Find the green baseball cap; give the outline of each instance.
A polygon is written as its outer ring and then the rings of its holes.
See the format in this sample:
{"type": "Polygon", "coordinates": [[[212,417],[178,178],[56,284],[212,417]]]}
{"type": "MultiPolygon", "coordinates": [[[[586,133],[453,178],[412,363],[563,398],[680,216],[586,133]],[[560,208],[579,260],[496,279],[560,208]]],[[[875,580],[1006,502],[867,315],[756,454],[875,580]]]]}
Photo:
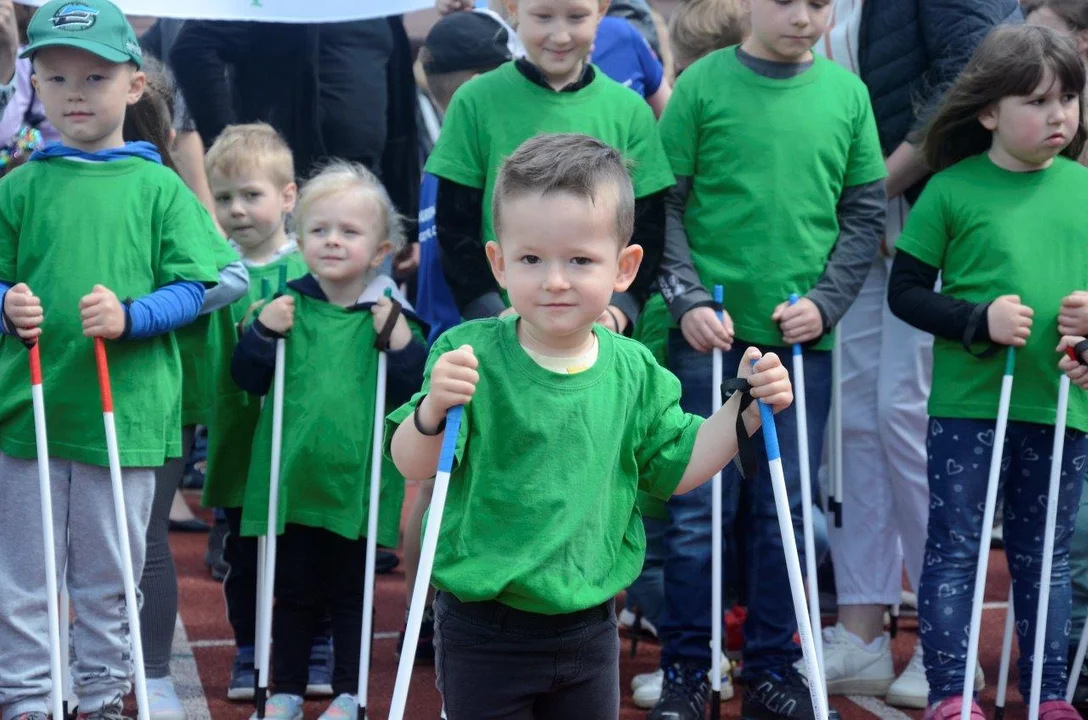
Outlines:
{"type": "Polygon", "coordinates": [[[48,46],[66,46],[81,49],[114,63],[134,62],[138,68],[142,65],[142,52],[133,28],[121,10],[109,0],[87,0],[82,2],[70,0],[50,0],[36,11],[27,28],[28,44],[19,57],[25,58],[48,46]]]}

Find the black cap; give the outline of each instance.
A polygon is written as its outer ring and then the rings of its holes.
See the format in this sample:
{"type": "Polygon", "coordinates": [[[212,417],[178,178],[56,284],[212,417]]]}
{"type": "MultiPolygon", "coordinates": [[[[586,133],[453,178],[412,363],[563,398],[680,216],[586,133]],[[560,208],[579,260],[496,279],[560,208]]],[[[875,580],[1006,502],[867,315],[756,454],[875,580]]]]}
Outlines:
{"type": "Polygon", "coordinates": [[[446,73],[473,70],[491,69],[513,59],[509,29],[488,13],[470,11],[450,13],[435,24],[426,37],[425,44],[431,59],[423,66],[427,73],[446,73]]]}

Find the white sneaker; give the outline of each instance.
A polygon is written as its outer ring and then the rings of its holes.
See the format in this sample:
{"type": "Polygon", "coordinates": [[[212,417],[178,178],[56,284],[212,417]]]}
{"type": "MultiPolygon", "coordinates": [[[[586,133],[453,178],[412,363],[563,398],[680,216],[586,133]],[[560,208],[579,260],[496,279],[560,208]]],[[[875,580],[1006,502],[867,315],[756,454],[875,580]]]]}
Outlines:
{"type": "Polygon", "coordinates": [[[640,620],[639,628],[654,637],[658,637],[658,632],[655,626],[644,617],[640,618],[630,610],[625,608],[619,613],[618,620],[619,625],[630,630],[634,629],[636,620],[640,620]]]}
{"type": "MultiPolygon", "coordinates": [[[[660,669],[656,672],[637,675],[632,679],[633,701],[636,706],[643,709],[651,709],[656,705],[662,693],[664,672],[660,669]]],[[[722,702],[730,700],[734,697],[735,691],[733,686],[731,674],[732,666],[731,662],[723,656],[721,665],[722,671],[720,698],[722,702]]]]}
{"type": "Polygon", "coordinates": [[[151,720],[186,720],[186,714],[183,706],[177,695],[171,678],[147,678],[146,684],[149,706],[149,713],[151,720]]]}
{"type": "MultiPolygon", "coordinates": [[[[823,629],[823,668],[828,695],[850,695],[883,696],[895,679],[894,667],[889,642],[885,638],[879,650],[873,651],[859,645],[841,624],[823,629]]],[[[803,675],[803,660],[800,668],[803,675]]]]}
{"type": "MultiPolygon", "coordinates": [[[[922,642],[918,640],[913,654],[909,664],[902,674],[892,683],[887,693],[886,701],[889,705],[917,709],[926,709],[928,701],[929,687],[926,677],[923,657],[922,642]]],[[[980,666],[976,665],[975,680],[975,692],[981,692],[985,686],[984,674],[980,666]]]]}

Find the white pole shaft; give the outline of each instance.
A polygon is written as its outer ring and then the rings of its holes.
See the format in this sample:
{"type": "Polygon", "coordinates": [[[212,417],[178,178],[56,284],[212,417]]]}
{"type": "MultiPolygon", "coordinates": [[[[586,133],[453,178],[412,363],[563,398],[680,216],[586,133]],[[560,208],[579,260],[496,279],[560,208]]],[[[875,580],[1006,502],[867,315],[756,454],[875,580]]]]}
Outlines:
{"type": "Polygon", "coordinates": [[[275,579],[278,519],[278,503],[281,466],[285,372],[285,339],[277,339],[275,361],[269,497],[265,546],[264,581],[261,587],[263,606],[261,613],[262,625],[259,629],[264,648],[264,655],[259,672],[259,688],[269,688],[270,652],[272,640],[272,616],[275,579]]]}
{"type": "MultiPolygon", "coordinates": [[[[712,598],[711,689],[720,694],[721,686],[722,625],[723,621],[722,574],[722,513],[722,472],[718,471],[712,478],[712,598]]],[[[721,348],[714,348],[712,354],[712,368],[711,403],[713,414],[721,408],[721,389],[723,374],[723,361],[721,348]]]]}
{"type": "Polygon", "coordinates": [[[965,671],[961,720],[969,720],[973,704],[967,700],[974,697],[974,681],[977,664],[982,611],[997,493],[1000,481],[1003,451],[1005,440],[1014,375],[1007,373],[1003,375],[993,445],[981,531],[978,560],[974,586],[965,671]]]}
{"type": "Polygon", "coordinates": [[[842,357],[841,332],[836,332],[832,354],[832,378],[831,447],[830,459],[831,485],[833,489],[831,495],[835,500],[836,507],[841,504],[843,493],[843,458],[842,435],[842,357]]]}
{"type": "MultiPolygon", "coordinates": [[[[64,702],[70,702],[72,698],[69,659],[70,608],[70,600],[65,580],[66,568],[61,572],[60,605],[60,629],[62,673],[62,693],[64,702]]],[[[73,709],[70,705],[69,710],[73,709]]]]}
{"type": "Polygon", "coordinates": [[[266,536],[261,535],[257,540],[257,570],[255,626],[258,631],[255,640],[255,668],[259,675],[261,667],[266,664],[265,658],[270,657],[262,630],[264,626],[263,616],[264,612],[264,594],[266,551],[266,536]]]}
{"type": "Polygon", "coordinates": [[[998,682],[996,694],[996,707],[1004,709],[1007,693],[1008,677],[1011,664],[1011,658],[1014,624],[1015,626],[1014,598],[1011,585],[1010,586],[1007,611],[1003,633],[998,682]]]}
{"type": "Polygon", "coordinates": [[[59,601],[50,472],[43,389],[41,383],[34,383],[31,387],[36,443],[41,511],[43,533],[49,639],[50,643],[50,673],[52,685],[52,706],[54,718],[63,718],[64,690],[64,675],[62,660],[59,601]]]}
{"type": "Polygon", "coordinates": [[[1086,653],[1088,650],[1088,622],[1082,631],[1067,684],[1066,701],[1071,703],[1076,689],[1077,683],[1083,667],[1086,653]]]}
{"type": "Polygon", "coordinates": [[[116,522],[118,530],[126,606],[135,675],[135,689],[139,720],[150,720],[143,652],[140,619],[128,529],[114,412],[104,412],[104,420],[116,522]]]}
{"type": "Polygon", "coordinates": [[[368,698],[368,683],[373,633],[373,613],[375,589],[375,574],[382,467],[382,457],[384,433],[384,412],[386,401],[386,379],[387,357],[385,352],[379,352],[377,372],[374,425],[371,458],[371,466],[365,570],[364,575],[364,593],[357,700],[359,708],[366,710],[368,698]]]}
{"type": "MultiPolygon", "coordinates": [[[[1058,497],[1060,492],[1070,381],[1068,375],[1062,374],[1059,383],[1058,401],[1052,453],[1040,578],[1040,586],[1032,661],[1031,691],[1029,705],[1029,720],[1038,720],[1041,695],[1042,673],[1046,649],[1046,630],[1048,615],[1058,504],[1058,497]]],[[[1067,648],[1063,647],[1058,652],[1067,652],[1067,648]]]]}

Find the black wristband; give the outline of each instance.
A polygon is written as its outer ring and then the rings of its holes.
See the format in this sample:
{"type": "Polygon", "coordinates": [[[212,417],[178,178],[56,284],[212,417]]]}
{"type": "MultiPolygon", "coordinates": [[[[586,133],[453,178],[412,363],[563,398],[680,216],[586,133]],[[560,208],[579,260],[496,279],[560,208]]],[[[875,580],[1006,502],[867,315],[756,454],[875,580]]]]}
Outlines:
{"type": "Polygon", "coordinates": [[[1082,365],[1088,366],[1088,360],[1085,360],[1085,354],[1088,353],[1088,338],[1076,344],[1073,349],[1076,356],[1077,361],[1082,365]]]}
{"type": "Polygon", "coordinates": [[[426,396],[424,396],[417,404],[413,414],[413,420],[416,430],[421,434],[428,437],[436,437],[442,434],[446,426],[446,420],[445,416],[434,431],[429,431],[423,427],[420,421],[419,414],[421,405],[426,396]]]}

